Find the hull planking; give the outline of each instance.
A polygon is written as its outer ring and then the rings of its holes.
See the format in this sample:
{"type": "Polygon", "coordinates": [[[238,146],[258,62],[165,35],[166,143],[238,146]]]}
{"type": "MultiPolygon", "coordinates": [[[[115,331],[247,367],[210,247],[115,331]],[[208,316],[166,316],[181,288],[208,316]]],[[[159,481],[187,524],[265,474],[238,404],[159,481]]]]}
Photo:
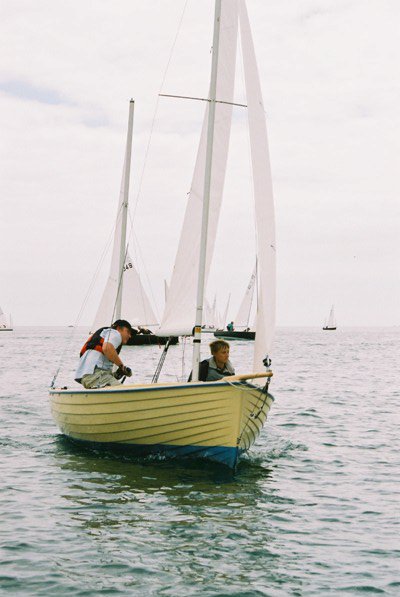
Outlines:
{"type": "Polygon", "coordinates": [[[51,390],[51,407],[53,417],[63,434],[75,440],[97,446],[104,446],[142,455],[153,454],[162,454],[173,457],[203,458],[221,463],[234,469],[241,453],[249,449],[260,433],[273,400],[272,396],[259,386],[241,382],[211,382],[206,384],[200,383],[137,385],[88,390],[51,390]]]}

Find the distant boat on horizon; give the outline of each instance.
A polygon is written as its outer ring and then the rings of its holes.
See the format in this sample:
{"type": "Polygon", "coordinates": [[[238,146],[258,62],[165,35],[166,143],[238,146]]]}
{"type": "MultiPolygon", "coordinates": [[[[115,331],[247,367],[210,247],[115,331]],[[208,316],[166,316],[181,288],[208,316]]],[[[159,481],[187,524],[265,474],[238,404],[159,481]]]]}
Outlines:
{"type": "Polygon", "coordinates": [[[326,331],[332,331],[337,329],[337,326],[334,313],[334,306],[332,305],[329,316],[324,327],[322,329],[326,331]]]}
{"type": "Polygon", "coordinates": [[[12,319],[10,314],[9,322],[8,323],[7,318],[0,306],[0,331],[13,331],[12,319]]]}

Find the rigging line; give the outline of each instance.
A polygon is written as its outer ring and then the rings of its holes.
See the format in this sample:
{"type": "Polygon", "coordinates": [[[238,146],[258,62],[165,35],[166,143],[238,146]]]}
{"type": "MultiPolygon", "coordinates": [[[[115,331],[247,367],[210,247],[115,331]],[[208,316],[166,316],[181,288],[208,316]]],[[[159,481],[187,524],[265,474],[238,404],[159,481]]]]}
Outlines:
{"type": "MultiPolygon", "coordinates": [[[[113,323],[116,309],[117,303],[121,288],[124,270],[126,260],[128,251],[128,243],[125,248],[125,251],[122,270],[119,273],[118,284],[116,296],[114,303],[114,304],[110,326],[111,327],[113,323]]],[[[122,302],[121,300],[121,304],[122,306],[122,302]]],[[[122,318],[122,314],[121,312],[121,316],[122,318]]]]}
{"type": "MultiPolygon", "coordinates": [[[[94,274],[93,276],[86,295],[84,301],[76,319],[75,326],[78,324],[83,312],[98,275],[100,269],[103,264],[103,262],[108,251],[120,216],[120,210],[119,210],[114,224],[107,240],[101,256],[94,274]]],[[[121,209],[123,207],[121,204],[121,209]]]]}
{"type": "MultiPolygon", "coordinates": [[[[237,440],[238,445],[242,438],[244,433],[249,426],[251,421],[258,418],[263,410],[268,398],[268,391],[269,387],[270,379],[269,378],[264,386],[259,388],[259,394],[255,404],[254,403],[253,408],[249,415],[245,424],[243,427],[237,440]],[[264,397],[261,407],[258,407],[258,403],[261,399],[263,395],[264,397]],[[255,414],[256,408],[258,408],[258,412],[259,413],[255,414]]],[[[253,391],[255,388],[246,387],[246,382],[239,384],[242,386],[242,390],[247,391],[253,391]]],[[[234,387],[237,382],[233,382],[227,381],[228,384],[234,387]]]]}
{"type": "MultiPolygon", "coordinates": [[[[60,372],[65,355],[71,344],[76,330],[86,306],[99,272],[109,248],[115,228],[115,224],[110,233],[103,250],[85,296],[77,316],[70,334],[66,339],[59,361],[58,367],[52,381],[51,386],[53,388],[60,372]]],[[[117,220],[119,215],[117,214],[117,220]]]]}
{"type": "MultiPolygon", "coordinates": [[[[142,186],[151,142],[153,134],[154,127],[159,104],[159,96],[158,94],[153,116],[147,145],[145,153],[143,165],[139,181],[138,188],[134,202],[133,217],[132,222],[134,220],[141,193],[142,186]]],[[[164,71],[159,91],[160,93],[164,85],[172,57],[180,31],[187,6],[189,0],[185,0],[184,6],[181,15],[176,33],[172,45],[166,67],[164,71]]]]}
{"type": "Polygon", "coordinates": [[[170,344],[171,340],[169,337],[165,345],[159,361],[158,363],[154,374],[151,383],[157,383],[160,374],[167,354],[170,344]]]}
{"type": "MultiPolygon", "coordinates": [[[[208,98],[204,98],[188,96],[175,95],[171,94],[161,94],[160,92],[159,97],[173,98],[178,99],[188,99],[192,100],[208,102],[210,103],[212,100],[208,98]]],[[[215,103],[230,105],[234,106],[247,108],[247,104],[243,104],[232,102],[220,100],[214,100],[215,103]]]]}

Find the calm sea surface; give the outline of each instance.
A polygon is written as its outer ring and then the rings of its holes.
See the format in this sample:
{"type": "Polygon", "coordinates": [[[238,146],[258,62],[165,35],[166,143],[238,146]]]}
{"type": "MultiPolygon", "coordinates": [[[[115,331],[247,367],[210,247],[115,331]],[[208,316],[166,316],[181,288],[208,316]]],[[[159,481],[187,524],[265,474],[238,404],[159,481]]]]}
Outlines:
{"type": "MultiPolygon", "coordinates": [[[[57,383],[68,384],[86,331],[63,328],[20,328],[11,333],[0,333],[0,594],[15,595],[55,595],[226,596],[346,595],[373,594],[400,595],[400,543],[399,506],[400,440],[399,417],[400,387],[400,328],[342,329],[332,333],[316,329],[278,329],[273,356],[274,378],[270,388],[276,399],[263,433],[234,476],[223,468],[205,463],[141,460],[79,449],[62,437],[51,418],[47,389],[62,357],[62,370],[57,383]]],[[[124,361],[133,368],[137,382],[151,375],[159,355],[159,347],[124,347],[124,361]]],[[[252,343],[231,343],[231,357],[238,370],[247,371],[251,362],[252,343]]],[[[175,380],[182,370],[182,347],[173,347],[165,376],[175,380]]],[[[189,344],[184,358],[189,362],[189,344]]]]}

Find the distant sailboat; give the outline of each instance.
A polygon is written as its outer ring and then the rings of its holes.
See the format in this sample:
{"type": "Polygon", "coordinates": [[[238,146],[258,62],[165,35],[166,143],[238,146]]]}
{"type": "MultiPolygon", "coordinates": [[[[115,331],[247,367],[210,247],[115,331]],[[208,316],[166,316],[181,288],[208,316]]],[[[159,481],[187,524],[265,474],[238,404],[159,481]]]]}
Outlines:
{"type": "Polygon", "coordinates": [[[256,279],[256,268],[254,268],[248,284],[238,312],[235,320],[234,321],[235,329],[231,331],[225,329],[216,331],[213,336],[233,340],[255,340],[255,331],[251,331],[249,326],[250,317],[253,301],[256,279]]]}
{"type": "Polygon", "coordinates": [[[332,305],[328,319],[325,325],[322,329],[325,330],[336,330],[337,328],[334,312],[334,306],[332,305]]]}
{"type": "Polygon", "coordinates": [[[12,320],[10,315],[9,321],[8,323],[7,318],[0,306],[0,331],[13,331],[12,320]]]}
{"type": "Polygon", "coordinates": [[[218,319],[219,319],[217,310],[216,301],[216,295],[214,299],[212,306],[207,299],[205,299],[204,310],[204,324],[202,327],[202,333],[213,333],[218,327],[218,319]]]}

